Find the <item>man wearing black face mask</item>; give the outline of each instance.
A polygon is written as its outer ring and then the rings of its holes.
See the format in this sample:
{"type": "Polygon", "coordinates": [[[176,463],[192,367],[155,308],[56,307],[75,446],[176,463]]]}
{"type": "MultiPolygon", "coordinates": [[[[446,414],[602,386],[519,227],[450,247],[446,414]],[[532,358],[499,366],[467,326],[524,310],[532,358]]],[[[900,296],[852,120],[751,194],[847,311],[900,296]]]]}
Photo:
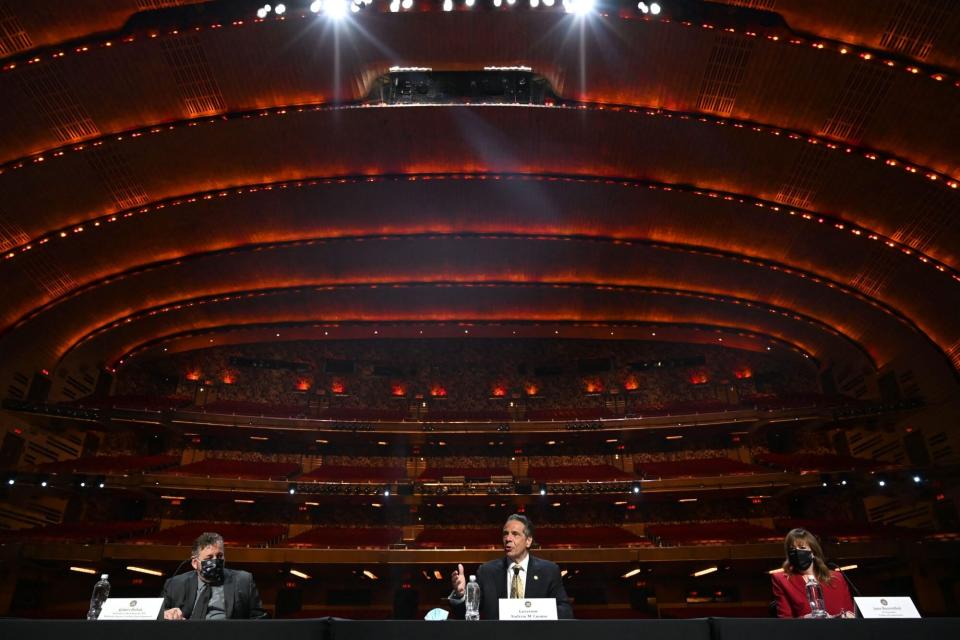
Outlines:
{"type": "Polygon", "coordinates": [[[222,536],[215,533],[203,533],[194,542],[191,554],[191,564],[194,571],[178,575],[166,581],[163,590],[163,618],[167,620],[186,620],[251,619],[266,617],[257,588],[249,572],[224,568],[224,545],[222,536]]]}

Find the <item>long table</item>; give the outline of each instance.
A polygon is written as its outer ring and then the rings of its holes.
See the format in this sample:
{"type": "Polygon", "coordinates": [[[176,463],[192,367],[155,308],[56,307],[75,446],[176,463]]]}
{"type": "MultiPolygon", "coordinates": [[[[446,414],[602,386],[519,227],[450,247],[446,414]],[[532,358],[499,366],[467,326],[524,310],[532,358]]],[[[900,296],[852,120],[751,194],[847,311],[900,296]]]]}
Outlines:
{"type": "Polygon", "coordinates": [[[938,640],[960,637],[960,618],[931,618],[920,620],[797,620],[714,618],[683,620],[605,620],[542,622],[452,621],[436,622],[414,621],[357,621],[324,618],[300,620],[227,621],[206,624],[166,621],[135,622],[129,621],[90,622],[81,620],[0,619],[0,637],[13,640],[54,638],[58,640],[165,640],[210,640],[212,626],[216,626],[215,637],[236,640],[495,640],[511,638],[527,640],[695,640],[808,640],[813,633],[818,640],[938,640]]]}

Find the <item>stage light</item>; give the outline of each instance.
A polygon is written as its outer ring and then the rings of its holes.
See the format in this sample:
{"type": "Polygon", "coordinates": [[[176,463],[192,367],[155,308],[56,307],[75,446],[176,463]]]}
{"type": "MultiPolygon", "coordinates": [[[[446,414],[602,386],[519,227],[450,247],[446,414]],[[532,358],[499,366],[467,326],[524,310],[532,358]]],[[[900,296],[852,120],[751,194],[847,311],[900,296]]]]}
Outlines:
{"type": "Polygon", "coordinates": [[[512,6],[516,4],[516,0],[507,0],[507,4],[512,6]]]}
{"type": "Polygon", "coordinates": [[[655,15],[659,15],[661,12],[661,7],[659,3],[655,2],[654,2],[650,4],[650,10],[651,14],[655,15]]]}
{"type": "Polygon", "coordinates": [[[322,3],[321,0],[314,0],[309,6],[309,10],[313,13],[319,13],[322,7],[322,3]]]}
{"type": "Polygon", "coordinates": [[[554,5],[555,1],[556,0],[543,0],[544,5],[548,7],[552,7],[554,5]]]}
{"type": "Polygon", "coordinates": [[[537,8],[539,5],[539,0],[530,0],[530,4],[529,2],[531,8],[537,8]]]}
{"type": "Polygon", "coordinates": [[[468,8],[472,8],[475,4],[475,0],[465,0],[465,4],[468,8]]]}
{"type": "Polygon", "coordinates": [[[72,566],[68,568],[71,571],[87,574],[96,575],[97,570],[84,567],[72,566]]]}
{"type": "Polygon", "coordinates": [[[493,3],[495,7],[501,7],[502,3],[503,0],[493,0],[493,3]]]}
{"type": "Polygon", "coordinates": [[[7,480],[7,484],[10,486],[16,485],[15,484],[16,482],[14,478],[13,479],[12,477],[7,480]]]}
{"type": "Polygon", "coordinates": [[[347,0],[324,0],[322,7],[323,13],[333,20],[340,20],[346,16],[348,9],[347,0]]]}
{"type": "Polygon", "coordinates": [[[282,15],[284,14],[286,10],[286,6],[285,5],[281,3],[282,4],[277,4],[275,8],[274,7],[274,12],[278,15],[282,15]]]}
{"type": "Polygon", "coordinates": [[[547,492],[546,488],[545,487],[541,487],[539,493],[541,496],[545,496],[547,492]]]}
{"type": "Polygon", "coordinates": [[[650,10],[649,7],[646,2],[639,2],[637,6],[640,11],[644,14],[648,14],[650,10]]]}
{"type": "Polygon", "coordinates": [[[581,16],[585,16],[593,12],[595,7],[595,0],[564,0],[563,4],[566,12],[581,16]]]}
{"type": "Polygon", "coordinates": [[[296,486],[294,485],[290,485],[288,489],[288,491],[289,495],[293,495],[297,493],[296,486]]]}
{"type": "Polygon", "coordinates": [[[715,566],[697,571],[692,574],[693,577],[698,577],[712,573],[718,571],[718,567],[715,566]]]}
{"type": "Polygon", "coordinates": [[[641,491],[641,489],[639,485],[635,484],[634,486],[633,484],[632,490],[633,494],[639,494],[641,491]]]}
{"type": "Polygon", "coordinates": [[[879,479],[878,484],[881,487],[885,487],[886,485],[886,481],[884,480],[880,480],[879,479]]]}
{"type": "Polygon", "coordinates": [[[403,8],[408,10],[412,8],[413,6],[413,0],[402,0],[401,5],[403,8]]]}
{"type": "Polygon", "coordinates": [[[391,493],[389,489],[384,489],[383,493],[384,497],[390,497],[391,493]]]}
{"type": "Polygon", "coordinates": [[[629,571],[622,575],[622,578],[629,578],[634,576],[640,573],[642,569],[640,568],[636,568],[629,571]]]}
{"type": "Polygon", "coordinates": [[[303,579],[310,579],[309,575],[301,571],[293,569],[289,569],[289,573],[294,576],[303,579]]]}
{"type": "Polygon", "coordinates": [[[372,580],[376,580],[379,578],[369,570],[363,570],[363,575],[367,577],[372,580]]]}
{"type": "Polygon", "coordinates": [[[264,8],[262,7],[257,10],[256,14],[258,18],[263,19],[268,15],[268,11],[264,8]]]}
{"type": "Polygon", "coordinates": [[[917,484],[921,483],[923,481],[922,480],[921,476],[917,475],[914,475],[913,478],[913,482],[917,484]]]}
{"type": "Polygon", "coordinates": [[[358,13],[360,9],[360,5],[357,2],[357,0],[354,0],[350,7],[350,11],[353,13],[358,13]]]}
{"type": "Polygon", "coordinates": [[[391,4],[389,6],[390,11],[395,13],[400,11],[400,1],[398,0],[392,0],[391,4]]]}
{"type": "Polygon", "coordinates": [[[449,12],[453,10],[453,4],[452,0],[444,0],[443,5],[443,9],[445,12],[449,12]]]}
{"type": "Polygon", "coordinates": [[[41,480],[40,486],[45,488],[46,487],[48,486],[48,481],[44,480],[42,482],[41,480]]]}
{"type": "Polygon", "coordinates": [[[127,566],[126,569],[133,572],[141,573],[154,576],[161,576],[164,574],[160,571],[146,568],[135,566],[127,566]]]}

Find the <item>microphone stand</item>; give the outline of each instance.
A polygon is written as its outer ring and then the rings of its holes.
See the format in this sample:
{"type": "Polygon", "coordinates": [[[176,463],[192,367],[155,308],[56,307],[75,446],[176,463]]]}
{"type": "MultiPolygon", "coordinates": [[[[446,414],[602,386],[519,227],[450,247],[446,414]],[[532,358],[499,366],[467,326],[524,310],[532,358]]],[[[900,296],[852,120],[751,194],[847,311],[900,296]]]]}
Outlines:
{"type": "MultiPolygon", "coordinates": [[[[845,572],[839,570],[839,565],[834,562],[828,562],[827,564],[828,568],[841,574],[849,588],[856,597],[862,597],[861,592],[845,572]]],[[[853,613],[858,617],[860,617],[856,609],[856,604],[853,613]]]]}

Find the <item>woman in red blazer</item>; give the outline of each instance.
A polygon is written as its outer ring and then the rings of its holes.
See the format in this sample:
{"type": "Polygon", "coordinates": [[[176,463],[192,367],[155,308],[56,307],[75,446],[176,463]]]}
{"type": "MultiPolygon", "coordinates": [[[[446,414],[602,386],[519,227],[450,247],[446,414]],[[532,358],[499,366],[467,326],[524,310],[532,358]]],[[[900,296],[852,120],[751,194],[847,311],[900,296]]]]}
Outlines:
{"type": "Polygon", "coordinates": [[[782,571],[771,575],[773,595],[776,601],[778,618],[799,618],[810,617],[811,609],[807,594],[807,582],[818,583],[823,594],[823,607],[829,617],[855,617],[854,604],[845,578],[839,572],[831,571],[824,562],[822,549],[816,537],[810,532],[800,528],[791,530],[786,536],[784,543],[786,557],[782,571]]]}

